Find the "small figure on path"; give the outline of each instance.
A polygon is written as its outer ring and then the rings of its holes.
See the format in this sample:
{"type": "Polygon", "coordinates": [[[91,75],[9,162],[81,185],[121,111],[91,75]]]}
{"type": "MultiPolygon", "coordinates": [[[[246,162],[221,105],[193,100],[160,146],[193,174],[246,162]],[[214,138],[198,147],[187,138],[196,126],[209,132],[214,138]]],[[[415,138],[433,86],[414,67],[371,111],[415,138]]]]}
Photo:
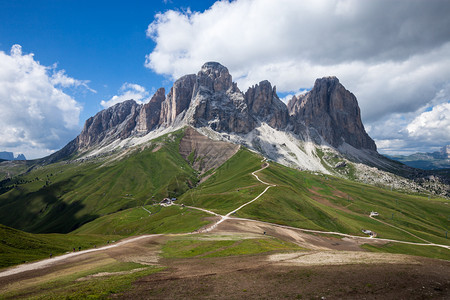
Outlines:
{"type": "Polygon", "coordinates": [[[50,258],[52,258],[52,253],[50,253],[50,258]]]}
{"type": "Polygon", "coordinates": [[[81,251],[81,245],[79,248],[79,251],[81,251]]]}

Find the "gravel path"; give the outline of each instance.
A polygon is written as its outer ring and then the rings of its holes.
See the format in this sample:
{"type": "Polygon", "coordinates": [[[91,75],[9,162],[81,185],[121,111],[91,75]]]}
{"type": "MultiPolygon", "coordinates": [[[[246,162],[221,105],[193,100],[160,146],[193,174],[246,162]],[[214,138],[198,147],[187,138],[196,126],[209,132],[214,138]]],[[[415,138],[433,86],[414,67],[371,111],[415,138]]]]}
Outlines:
{"type": "Polygon", "coordinates": [[[156,236],[160,236],[162,234],[154,234],[148,235],[139,236],[123,240],[119,242],[102,247],[84,250],[83,251],[71,252],[66,254],[43,260],[35,262],[22,264],[8,269],[4,271],[0,272],[0,278],[24,272],[34,270],[45,268],[55,264],[66,259],[84,254],[89,253],[100,251],[117,247],[142,239],[156,236]]]}

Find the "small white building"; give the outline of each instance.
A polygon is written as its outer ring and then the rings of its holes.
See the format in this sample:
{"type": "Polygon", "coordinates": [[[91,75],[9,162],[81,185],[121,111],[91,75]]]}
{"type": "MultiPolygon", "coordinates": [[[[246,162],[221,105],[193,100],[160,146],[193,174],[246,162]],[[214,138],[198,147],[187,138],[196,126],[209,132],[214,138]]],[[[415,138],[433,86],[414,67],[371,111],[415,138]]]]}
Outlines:
{"type": "Polygon", "coordinates": [[[370,215],[371,217],[378,216],[379,216],[379,213],[374,211],[371,211],[370,215]]]}
{"type": "Polygon", "coordinates": [[[173,204],[172,200],[169,198],[164,198],[160,203],[161,206],[166,206],[164,207],[171,206],[173,204]]]}
{"type": "Polygon", "coordinates": [[[365,234],[369,235],[371,237],[375,237],[377,234],[374,232],[370,230],[362,229],[362,232],[365,234]]]}

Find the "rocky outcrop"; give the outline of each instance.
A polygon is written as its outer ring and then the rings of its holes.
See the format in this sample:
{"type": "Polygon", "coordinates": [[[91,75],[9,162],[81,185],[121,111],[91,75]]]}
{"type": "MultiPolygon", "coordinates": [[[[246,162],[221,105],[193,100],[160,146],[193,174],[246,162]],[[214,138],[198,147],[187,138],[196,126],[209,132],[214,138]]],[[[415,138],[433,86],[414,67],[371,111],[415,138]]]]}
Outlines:
{"type": "Polygon", "coordinates": [[[0,159],[5,160],[26,160],[26,157],[22,154],[20,154],[16,157],[14,157],[14,153],[13,152],[9,152],[3,151],[4,152],[0,152],[0,159]]]}
{"type": "Polygon", "coordinates": [[[203,65],[201,69],[198,73],[196,82],[193,93],[193,98],[189,109],[186,115],[187,123],[195,127],[200,127],[207,126],[216,131],[223,132],[246,133],[254,129],[256,123],[249,111],[243,94],[232,81],[231,75],[229,73],[227,68],[215,62],[210,62],[203,65]]]}
{"type": "Polygon", "coordinates": [[[129,100],[119,103],[100,112],[87,120],[82,131],[76,140],[78,150],[88,149],[92,146],[97,145],[117,139],[123,139],[129,137],[135,129],[141,108],[142,107],[133,100],[129,100]]]}
{"type": "Polygon", "coordinates": [[[186,75],[182,77],[175,82],[168,95],[165,101],[162,102],[159,125],[165,126],[167,127],[173,124],[177,116],[188,108],[190,104],[194,87],[196,80],[196,75],[192,74],[190,75],[186,75]]]}
{"type": "Polygon", "coordinates": [[[147,133],[155,128],[159,124],[161,111],[161,106],[165,98],[165,89],[163,88],[158,89],[149,102],[143,105],[140,110],[137,125],[137,131],[141,133],[147,133]]]}
{"type": "Polygon", "coordinates": [[[325,77],[317,80],[312,90],[307,93],[291,99],[288,104],[291,122],[295,133],[301,134],[303,130],[312,128],[327,142],[333,146],[338,147],[344,142],[358,149],[364,148],[376,151],[376,146],[374,142],[368,135],[365,130],[361,120],[360,111],[356,98],[352,93],[345,89],[336,77],[325,77]]]}
{"type": "Polygon", "coordinates": [[[289,117],[288,109],[285,104],[281,101],[276,93],[276,87],[272,87],[269,81],[265,80],[248,89],[244,96],[251,113],[259,120],[268,124],[272,127],[278,129],[284,129],[288,123],[289,117]]]}
{"type": "Polygon", "coordinates": [[[220,92],[225,93],[230,89],[237,86],[234,84],[233,86],[232,78],[229,73],[228,69],[219,63],[215,62],[206,62],[201,68],[197,75],[195,94],[199,92],[198,89],[203,88],[211,92],[212,93],[216,93],[220,92]]]}

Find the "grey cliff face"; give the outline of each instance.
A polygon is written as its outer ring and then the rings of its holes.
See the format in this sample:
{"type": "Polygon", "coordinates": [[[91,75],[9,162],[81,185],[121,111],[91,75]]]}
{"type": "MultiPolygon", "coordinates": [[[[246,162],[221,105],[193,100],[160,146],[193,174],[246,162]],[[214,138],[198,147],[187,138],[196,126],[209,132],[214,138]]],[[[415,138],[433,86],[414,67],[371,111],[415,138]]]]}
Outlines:
{"type": "Polygon", "coordinates": [[[182,77],[176,81],[168,94],[166,100],[162,104],[160,116],[160,120],[159,125],[166,126],[166,127],[172,125],[178,115],[189,107],[191,100],[195,82],[196,82],[196,75],[192,74],[190,75],[186,75],[182,77]]]}
{"type": "Polygon", "coordinates": [[[215,62],[210,62],[203,65],[200,71],[198,72],[193,94],[192,104],[187,113],[188,123],[195,127],[208,126],[217,131],[224,132],[246,133],[254,129],[255,125],[254,119],[250,114],[243,95],[232,80],[227,68],[215,62]]]}
{"type": "Polygon", "coordinates": [[[197,87],[203,87],[212,92],[212,93],[221,92],[227,92],[233,85],[232,78],[228,71],[228,69],[219,63],[215,62],[208,62],[203,65],[201,69],[197,75],[197,87]]]}
{"type": "Polygon", "coordinates": [[[137,125],[137,131],[144,134],[154,129],[159,124],[162,104],[165,99],[165,88],[159,88],[148,103],[144,104],[141,108],[139,114],[137,125]]]}
{"type": "Polygon", "coordinates": [[[260,120],[260,121],[265,122],[272,127],[278,129],[282,129],[287,126],[289,118],[288,110],[285,104],[281,101],[276,93],[276,87],[272,87],[269,81],[265,80],[248,89],[245,95],[245,99],[248,105],[250,112],[260,120]]]}
{"type": "Polygon", "coordinates": [[[344,141],[354,147],[359,149],[363,148],[372,150],[376,150],[376,146],[374,142],[367,134],[361,121],[360,112],[356,98],[352,93],[345,89],[336,77],[326,77],[316,80],[314,87],[311,91],[298,97],[294,97],[289,101],[288,106],[289,111],[294,130],[297,133],[305,128],[313,128],[329,143],[335,147],[340,146],[344,141]]]}
{"type": "Polygon", "coordinates": [[[94,145],[99,144],[105,140],[122,139],[129,137],[136,126],[139,113],[141,107],[133,100],[128,100],[115,105],[98,113],[93,117],[89,118],[86,122],[81,134],[77,138],[78,149],[87,149],[94,145]]]}

